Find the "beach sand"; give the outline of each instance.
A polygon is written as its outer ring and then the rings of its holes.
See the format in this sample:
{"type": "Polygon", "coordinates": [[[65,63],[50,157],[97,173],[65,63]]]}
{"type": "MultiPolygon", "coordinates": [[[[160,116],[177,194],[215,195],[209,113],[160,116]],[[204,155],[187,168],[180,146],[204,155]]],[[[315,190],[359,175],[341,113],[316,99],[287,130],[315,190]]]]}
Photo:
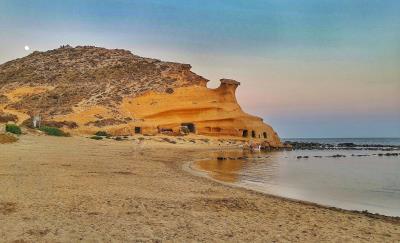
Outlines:
{"type": "Polygon", "coordinates": [[[205,241],[210,242],[264,241],[273,242],[320,242],[324,241],[345,242],[400,242],[400,221],[381,218],[374,218],[358,213],[337,210],[304,203],[296,202],[243,189],[230,187],[192,174],[182,169],[183,165],[190,161],[208,157],[211,152],[229,148],[217,146],[219,142],[210,143],[198,141],[176,144],[156,138],[146,138],[142,145],[138,145],[138,141],[118,141],[106,139],[98,141],[82,137],[61,138],[44,136],[24,135],[16,143],[0,144],[0,242],[71,242],[82,241],[86,242],[121,241],[126,242],[147,241],[162,242],[166,241],[187,242],[205,241]]]}

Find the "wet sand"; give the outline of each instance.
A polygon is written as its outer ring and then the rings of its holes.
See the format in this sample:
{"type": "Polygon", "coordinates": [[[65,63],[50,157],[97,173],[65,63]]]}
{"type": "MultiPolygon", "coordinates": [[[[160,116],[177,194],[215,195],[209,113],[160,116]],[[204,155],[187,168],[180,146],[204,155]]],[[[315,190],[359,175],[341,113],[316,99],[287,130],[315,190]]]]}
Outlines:
{"type": "Polygon", "coordinates": [[[225,149],[214,145],[192,143],[179,145],[166,142],[154,142],[148,141],[139,146],[136,141],[93,140],[81,137],[60,138],[56,137],[24,135],[14,144],[0,144],[0,241],[38,242],[111,241],[176,241],[181,242],[204,241],[218,242],[223,241],[270,241],[283,242],[287,241],[310,242],[332,241],[341,242],[395,242],[400,240],[400,225],[399,221],[382,218],[374,218],[360,214],[321,207],[283,199],[243,189],[226,186],[204,178],[195,176],[181,168],[188,162],[209,156],[210,152],[225,149]]]}

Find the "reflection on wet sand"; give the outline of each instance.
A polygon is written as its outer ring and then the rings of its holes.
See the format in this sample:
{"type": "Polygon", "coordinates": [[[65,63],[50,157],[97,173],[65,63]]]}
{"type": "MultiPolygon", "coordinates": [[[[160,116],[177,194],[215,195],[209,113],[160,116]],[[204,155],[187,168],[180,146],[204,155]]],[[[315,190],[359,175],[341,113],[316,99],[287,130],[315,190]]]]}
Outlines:
{"type": "Polygon", "coordinates": [[[225,182],[238,182],[242,171],[247,167],[248,167],[250,162],[246,159],[236,159],[234,158],[246,157],[244,158],[251,157],[251,153],[246,151],[232,151],[228,152],[220,152],[213,155],[213,159],[197,161],[196,165],[199,169],[207,172],[212,178],[225,182]],[[217,160],[217,157],[229,158],[225,160],[217,160]]]}
{"type": "Polygon", "coordinates": [[[209,172],[210,176],[215,179],[218,180],[226,182],[238,182],[240,173],[237,173],[245,167],[247,162],[244,160],[226,160],[222,161],[218,160],[204,160],[199,162],[198,161],[197,165],[200,169],[209,172]]]}

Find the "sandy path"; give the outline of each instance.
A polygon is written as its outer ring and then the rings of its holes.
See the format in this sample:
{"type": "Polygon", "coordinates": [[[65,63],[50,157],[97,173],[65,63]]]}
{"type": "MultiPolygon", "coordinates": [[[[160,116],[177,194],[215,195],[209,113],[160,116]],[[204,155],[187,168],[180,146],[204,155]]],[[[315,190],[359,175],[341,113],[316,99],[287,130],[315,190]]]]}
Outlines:
{"type": "Polygon", "coordinates": [[[184,172],[181,168],[183,162],[206,156],[211,152],[196,146],[179,146],[167,144],[150,147],[146,145],[140,149],[131,142],[118,142],[113,140],[97,141],[79,137],[67,138],[28,135],[22,137],[17,143],[0,145],[0,241],[23,240],[29,242],[47,241],[68,242],[82,240],[86,242],[103,241],[176,241],[180,242],[203,241],[275,241],[279,242],[292,241],[310,242],[335,241],[395,242],[400,240],[400,224],[386,220],[370,218],[360,214],[337,211],[289,201],[245,190],[228,187],[184,172]]]}

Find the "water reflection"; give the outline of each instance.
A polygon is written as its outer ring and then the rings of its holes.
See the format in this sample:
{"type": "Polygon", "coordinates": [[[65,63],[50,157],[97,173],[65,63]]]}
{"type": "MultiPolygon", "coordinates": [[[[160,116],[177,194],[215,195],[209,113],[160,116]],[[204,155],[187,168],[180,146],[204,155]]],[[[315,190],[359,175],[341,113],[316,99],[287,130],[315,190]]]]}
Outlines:
{"type": "Polygon", "coordinates": [[[285,197],[314,202],[321,204],[354,210],[366,210],[387,215],[400,216],[400,178],[398,172],[400,168],[400,161],[398,157],[383,157],[374,155],[372,151],[363,151],[364,156],[359,157],[352,154],[360,154],[360,151],[345,150],[347,151],[294,151],[259,153],[254,153],[238,151],[214,153],[211,159],[196,162],[196,168],[207,172],[210,177],[222,181],[285,197]],[[347,156],[339,158],[331,157],[338,152],[347,156]],[[223,157],[228,159],[219,161],[216,157],[223,157]],[[307,158],[297,159],[298,156],[308,156],[307,158]]]}
{"type": "Polygon", "coordinates": [[[212,159],[198,161],[195,166],[201,170],[206,171],[213,178],[225,182],[238,182],[244,179],[252,181],[253,180],[257,181],[260,176],[264,179],[268,177],[277,174],[272,172],[276,167],[273,164],[274,153],[257,152],[253,153],[246,151],[230,151],[226,152],[217,152],[212,155],[212,159]],[[223,160],[217,160],[218,157],[226,158],[223,160]]]}

